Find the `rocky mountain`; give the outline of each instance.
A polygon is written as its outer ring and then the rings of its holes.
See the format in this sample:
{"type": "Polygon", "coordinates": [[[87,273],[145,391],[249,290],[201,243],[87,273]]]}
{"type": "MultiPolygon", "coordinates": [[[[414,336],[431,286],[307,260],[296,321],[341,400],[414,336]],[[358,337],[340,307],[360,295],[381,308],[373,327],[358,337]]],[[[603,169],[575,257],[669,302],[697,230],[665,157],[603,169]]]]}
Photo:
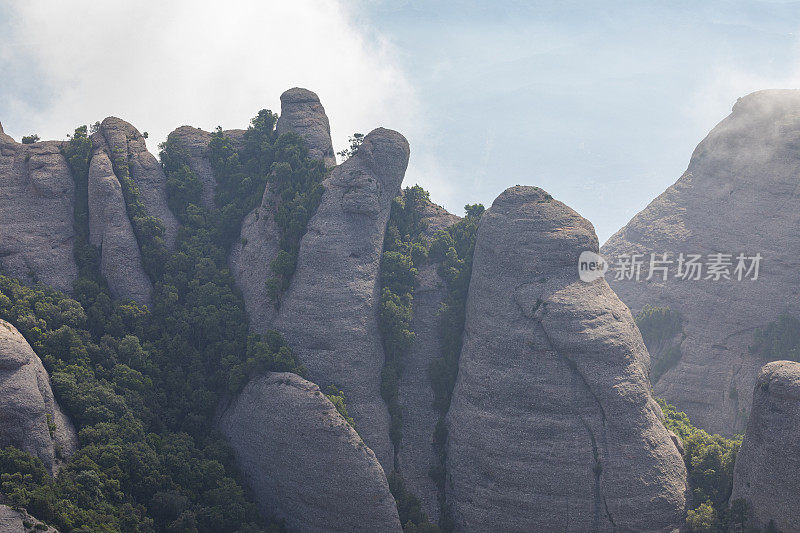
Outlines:
{"type": "Polygon", "coordinates": [[[281,113],[276,128],[278,135],[291,132],[299,135],[306,140],[310,158],[323,161],[328,168],[337,165],[330,135],[330,127],[328,118],[318,96],[314,92],[301,88],[293,88],[284,92],[281,96],[281,113]]]}
{"type": "Polygon", "coordinates": [[[61,154],[62,143],[58,141],[46,141],[27,145],[16,142],[0,129],[0,265],[4,271],[28,283],[42,282],[60,290],[69,291],[77,277],[77,269],[73,257],[73,243],[75,236],[73,225],[74,197],[74,183],[67,162],[61,154]]]}
{"type": "MultiPolygon", "coordinates": [[[[73,251],[75,237],[75,182],[64,154],[65,142],[49,141],[21,145],[5,134],[0,135],[0,265],[8,274],[30,283],[40,282],[69,293],[78,274],[73,251]]],[[[89,241],[100,251],[101,263],[100,268],[114,296],[149,303],[152,286],[143,268],[139,244],[127,212],[121,180],[129,179],[137,189],[147,215],[159,218],[164,228],[164,238],[168,247],[174,246],[178,223],[166,203],[166,178],[159,162],[147,151],[143,135],[126,121],[110,116],[100,124],[98,131],[91,136],[93,148],[89,162],[88,187],[89,222],[89,241]]]]}
{"type": "Polygon", "coordinates": [[[389,489],[384,472],[375,455],[315,384],[289,373],[271,373],[250,382],[223,412],[219,426],[235,450],[240,467],[249,479],[263,513],[285,520],[288,530],[310,532],[401,531],[396,505],[389,489]]]}
{"type": "Polygon", "coordinates": [[[389,415],[380,393],[381,369],[385,361],[377,324],[378,281],[381,251],[392,199],[398,195],[409,159],[409,146],[404,137],[395,131],[379,128],[368,134],[355,155],[333,170],[323,184],[325,191],[320,205],[301,241],[296,270],[274,325],[285,337],[299,359],[309,369],[309,377],[323,388],[333,384],[346,393],[349,411],[366,443],[374,452],[385,469],[392,468],[393,451],[389,438],[389,415]]]}
{"type": "Polygon", "coordinates": [[[660,420],[660,410],[649,393],[649,357],[629,310],[602,279],[588,284],[579,280],[576,266],[581,251],[599,249],[592,224],[539,188],[516,186],[501,194],[482,218],[478,233],[467,306],[467,319],[458,377],[449,414],[448,467],[448,502],[452,507],[457,531],[670,531],[681,526],[686,506],[686,471],[680,452],[660,420]]]}
{"type": "MultiPolygon", "coordinates": [[[[576,267],[581,251],[599,251],[592,224],[537,187],[511,187],[488,210],[470,205],[463,221],[433,203],[420,187],[398,198],[411,151],[403,135],[381,127],[369,133],[352,156],[336,166],[325,109],[314,92],[296,88],[282,94],[280,118],[265,112],[266,129],[224,130],[228,158],[221,164],[213,134],[187,125],[173,131],[167,144],[181,167],[162,166],[145,148],[144,135],[120,118],[107,118],[91,133],[84,173],[76,172],[66,142],[18,143],[0,131],[0,265],[4,274],[71,292],[79,271],[81,239],[96,247],[102,280],[94,286],[82,277],[72,300],[5,280],[0,309],[31,341],[31,345],[8,323],[0,322],[0,446],[14,445],[40,458],[52,473],[77,445],[75,432],[56,402],[35,347],[59,384],[75,381],[61,405],[89,407],[71,414],[83,437],[118,446],[121,433],[134,464],[166,464],[155,478],[128,465],[73,468],[89,444],[61,472],[82,482],[45,489],[84,498],[95,474],[120,485],[137,507],[132,510],[100,500],[90,512],[164,531],[211,523],[220,530],[270,528],[282,520],[289,531],[401,531],[401,525],[436,532],[426,519],[463,531],[673,531],[681,529],[697,494],[696,467],[698,429],[681,430],[686,417],[667,406],[669,430],[650,390],[651,358],[628,308],[608,285],[636,312],[648,304],[670,308],[678,325],[650,347],[661,376],[654,389],[709,429],[736,429],[751,401],[742,392],[764,357],[749,350],[755,330],[793,308],[798,271],[791,244],[796,186],[800,98],[795,92],[765,92],[745,97],[697,149],[685,176],[607,243],[604,253],[762,253],[759,281],[668,281],[580,280],[576,267]],[[155,226],[164,225],[165,273],[153,275],[153,237],[142,239],[142,222],[155,226]],[[282,255],[292,263],[278,298],[270,284],[273,260],[282,255]],[[206,209],[176,207],[175,187],[192,187],[191,201],[206,209]],[[114,302],[109,296],[150,304],[150,311],[114,302]],[[430,251],[423,246],[440,229],[450,229],[430,251]],[[677,346],[680,359],[666,366],[666,353],[677,346]],[[290,162],[274,155],[286,141],[290,162]],[[287,227],[300,228],[287,248],[287,227]],[[313,202],[294,201],[313,190],[313,202]]],[[[767,365],[757,383],[753,410],[737,467],[734,495],[747,501],[758,524],[793,530],[794,458],[794,362],[767,365]]],[[[70,499],[67,510],[42,517],[63,528],[78,516],[95,517],[70,499]]],[[[12,508],[0,508],[0,524],[36,521],[12,508]]],[[[707,507],[720,518],[727,509],[723,496],[707,507]]],[[[732,451],[725,471],[729,489],[732,451]]]]}
{"type": "Polygon", "coordinates": [[[13,446],[28,452],[42,460],[51,474],[55,474],[59,465],[75,451],[78,443],[76,434],[71,422],[55,401],[51,388],[48,374],[39,358],[25,339],[14,326],[0,319],[0,405],[0,447],[13,446]]]}
{"type": "MultiPolygon", "coordinates": [[[[612,288],[635,313],[647,305],[666,307],[680,314],[682,325],[677,356],[665,363],[667,370],[654,385],[655,394],[668,400],[690,416],[695,424],[711,432],[730,434],[742,431],[750,408],[750,393],[764,359],[751,351],[755,330],[768,324],[781,314],[800,315],[800,257],[796,235],[800,222],[800,212],[796,209],[800,188],[800,90],[772,90],[755,92],[738,100],[729,116],[717,125],[695,149],[684,175],[606,242],[601,251],[612,264],[626,254],[641,254],[646,265],[652,254],[671,253],[672,266],[665,281],[661,270],[648,282],[646,268],[642,270],[641,281],[626,279],[617,280],[612,272],[606,275],[612,288]],[[706,265],[717,254],[722,254],[730,279],[715,280],[713,272],[703,270],[700,280],[677,278],[679,254],[698,254],[706,265]],[[739,253],[747,258],[762,254],[757,280],[752,279],[754,272],[739,281],[736,271],[739,253]]],[[[749,269],[753,262],[746,260],[744,266],[749,269]]]]}
{"type": "Polygon", "coordinates": [[[747,502],[749,513],[749,525],[765,529],[772,520],[779,531],[800,531],[800,506],[797,499],[800,489],[800,437],[798,433],[800,426],[800,362],[778,361],[765,365],[758,375],[753,393],[752,406],[744,438],[735,465],[732,501],[741,498],[747,502]]]}
{"type": "MultiPolygon", "coordinates": [[[[229,260],[232,271],[242,292],[251,321],[250,326],[253,331],[263,333],[271,328],[276,317],[277,309],[274,299],[269,295],[265,282],[271,275],[270,264],[279,252],[280,230],[274,219],[276,211],[276,201],[269,186],[265,190],[260,206],[248,215],[242,223],[241,238],[233,245],[229,260]]],[[[281,113],[276,128],[279,134],[292,132],[302,136],[308,148],[310,157],[323,160],[327,166],[335,166],[336,162],[333,152],[329,122],[318,96],[307,89],[294,88],[286,91],[281,95],[281,113]]],[[[203,162],[196,157],[192,157],[194,167],[203,168],[203,162]]]]}

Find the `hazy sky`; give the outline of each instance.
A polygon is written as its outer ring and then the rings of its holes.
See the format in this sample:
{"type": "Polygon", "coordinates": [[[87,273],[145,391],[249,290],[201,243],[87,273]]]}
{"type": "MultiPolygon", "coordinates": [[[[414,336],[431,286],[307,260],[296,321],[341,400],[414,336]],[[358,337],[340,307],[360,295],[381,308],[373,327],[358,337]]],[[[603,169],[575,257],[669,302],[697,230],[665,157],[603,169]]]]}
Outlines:
{"type": "Polygon", "coordinates": [[[429,189],[434,200],[460,215],[464,203],[490,203],[504,188],[516,184],[539,185],[593,222],[602,242],[682,174],[695,145],[727,114],[738,96],[763,88],[800,88],[800,2],[463,2],[345,1],[216,2],[96,1],[56,2],[0,0],[0,119],[7,133],[17,138],[35,132],[43,138],[62,138],[76,126],[114,114],[149,132],[151,151],[177,125],[244,127],[260,108],[279,110],[279,94],[288,87],[303,86],[318,92],[330,118],[335,147],[343,148],[349,133],[385,126],[402,131],[409,139],[413,155],[405,184],[419,183],[429,189]]]}

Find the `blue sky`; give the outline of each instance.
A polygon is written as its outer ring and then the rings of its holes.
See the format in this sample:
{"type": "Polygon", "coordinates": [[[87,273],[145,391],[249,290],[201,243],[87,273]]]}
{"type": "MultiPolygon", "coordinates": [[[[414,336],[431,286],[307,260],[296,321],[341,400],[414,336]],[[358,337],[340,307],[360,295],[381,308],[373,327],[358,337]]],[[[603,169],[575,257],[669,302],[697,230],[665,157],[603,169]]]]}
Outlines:
{"type": "Polygon", "coordinates": [[[0,118],[7,132],[17,137],[35,131],[48,138],[61,138],[75,125],[117,115],[152,133],[151,150],[173,128],[185,123],[203,127],[241,127],[262,107],[277,109],[279,92],[294,85],[306,86],[319,94],[330,116],[336,146],[343,147],[349,133],[386,125],[405,133],[412,146],[412,159],[406,181],[428,187],[434,200],[460,215],[463,204],[481,202],[487,205],[506,187],[517,184],[539,185],[593,222],[602,242],[681,175],[697,142],[728,114],[737,97],[762,88],[800,88],[800,5],[796,2],[445,2],[359,1],[239,2],[226,7],[214,2],[141,3],[132,8],[121,2],[79,2],[68,7],[36,0],[22,3],[0,0],[0,118]]]}

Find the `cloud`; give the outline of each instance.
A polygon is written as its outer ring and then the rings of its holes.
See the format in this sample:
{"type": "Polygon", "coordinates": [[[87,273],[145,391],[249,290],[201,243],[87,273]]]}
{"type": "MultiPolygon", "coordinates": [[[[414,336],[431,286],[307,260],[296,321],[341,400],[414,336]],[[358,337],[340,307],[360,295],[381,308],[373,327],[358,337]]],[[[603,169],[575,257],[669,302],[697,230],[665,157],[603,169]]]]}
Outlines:
{"type": "Polygon", "coordinates": [[[711,66],[699,75],[698,85],[686,107],[686,116],[695,123],[706,127],[717,123],[729,114],[737,99],[753,92],[766,89],[795,89],[800,87],[800,39],[794,37],[792,45],[788,50],[785,61],[760,61],[761,65],[743,64],[730,59],[711,66]]]}
{"type": "Polygon", "coordinates": [[[279,112],[279,96],[287,87],[302,86],[318,92],[330,118],[335,148],[342,149],[352,131],[367,132],[379,125],[399,130],[411,138],[421,136],[417,97],[402,70],[397,66],[391,45],[357,24],[345,4],[331,0],[279,2],[239,1],[226,3],[188,0],[169,2],[147,0],[138,2],[94,1],[55,2],[50,1],[0,2],[0,51],[0,78],[4,79],[0,99],[0,116],[6,132],[17,138],[36,131],[43,139],[62,139],[78,125],[90,123],[110,115],[119,116],[150,135],[149,146],[152,151],[176,127],[186,124],[209,129],[221,125],[226,128],[245,127],[258,110],[266,107],[279,112]]]}

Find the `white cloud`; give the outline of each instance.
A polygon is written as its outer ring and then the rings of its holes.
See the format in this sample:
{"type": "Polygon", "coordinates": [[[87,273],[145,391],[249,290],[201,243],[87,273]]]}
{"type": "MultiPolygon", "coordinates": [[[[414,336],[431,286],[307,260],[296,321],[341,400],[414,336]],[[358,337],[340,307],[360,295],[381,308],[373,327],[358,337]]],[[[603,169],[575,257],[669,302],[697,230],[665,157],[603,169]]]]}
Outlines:
{"type": "Polygon", "coordinates": [[[152,151],[175,128],[185,123],[206,129],[246,127],[250,118],[264,107],[279,112],[279,96],[287,87],[302,86],[318,92],[331,120],[335,148],[345,147],[349,133],[385,126],[402,132],[412,141],[421,135],[417,97],[395,60],[390,45],[356,24],[344,4],[332,0],[279,2],[242,1],[224,2],[184,0],[172,2],[149,0],[132,3],[115,0],[62,2],[28,0],[0,4],[11,16],[5,24],[13,30],[0,35],[0,71],[7,77],[0,95],[0,117],[7,133],[16,138],[35,131],[44,139],[62,139],[78,125],[90,123],[110,115],[119,116],[150,135],[149,145],[152,151]]]}
{"type": "Polygon", "coordinates": [[[761,69],[754,69],[751,64],[746,67],[731,61],[711,66],[699,76],[698,87],[685,108],[687,117],[697,126],[708,129],[726,117],[730,112],[737,99],[756,91],[767,89],[795,89],[800,87],[800,41],[796,37],[790,59],[785,67],[778,69],[773,65],[768,63],[761,69]],[[761,71],[772,71],[767,73],[761,71]]]}

